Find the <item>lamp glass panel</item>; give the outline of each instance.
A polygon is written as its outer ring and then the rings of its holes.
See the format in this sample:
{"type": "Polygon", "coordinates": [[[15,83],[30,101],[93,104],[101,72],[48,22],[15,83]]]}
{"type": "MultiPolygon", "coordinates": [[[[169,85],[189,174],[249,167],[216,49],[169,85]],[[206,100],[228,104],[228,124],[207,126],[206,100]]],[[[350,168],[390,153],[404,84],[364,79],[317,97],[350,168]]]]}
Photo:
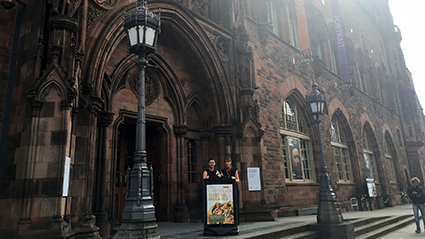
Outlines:
{"type": "Polygon", "coordinates": [[[139,43],[143,43],[141,44],[145,43],[143,41],[144,31],[144,27],[143,26],[139,26],[139,43]]]}
{"type": "Polygon", "coordinates": [[[313,114],[314,114],[318,111],[317,106],[317,102],[313,102],[309,105],[311,105],[311,109],[313,114]]]}
{"type": "Polygon", "coordinates": [[[137,40],[137,31],[136,26],[131,28],[128,31],[128,36],[130,41],[130,45],[133,46],[137,44],[138,43],[137,40]]]}
{"type": "Polygon", "coordinates": [[[147,27],[146,30],[146,44],[153,47],[155,38],[155,30],[151,28],[147,27]]]}
{"type": "Polygon", "coordinates": [[[320,102],[317,102],[318,106],[318,113],[321,113],[319,114],[323,113],[323,105],[324,105],[322,101],[318,101],[320,102]]]}

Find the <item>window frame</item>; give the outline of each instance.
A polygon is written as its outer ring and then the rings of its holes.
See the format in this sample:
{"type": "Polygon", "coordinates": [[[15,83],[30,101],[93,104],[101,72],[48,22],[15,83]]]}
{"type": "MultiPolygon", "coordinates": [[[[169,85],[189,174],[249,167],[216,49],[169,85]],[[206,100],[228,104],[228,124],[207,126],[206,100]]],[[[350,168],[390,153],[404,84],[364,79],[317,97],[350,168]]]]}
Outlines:
{"type": "Polygon", "coordinates": [[[387,162],[388,168],[389,177],[390,183],[397,183],[397,179],[395,171],[395,164],[393,156],[392,158],[392,153],[391,153],[387,138],[385,136],[384,138],[384,155],[387,162]]]}
{"type": "Polygon", "coordinates": [[[377,168],[377,163],[375,155],[373,151],[373,147],[371,144],[369,136],[364,128],[363,130],[362,142],[363,146],[363,155],[364,157],[366,170],[368,169],[367,164],[366,157],[364,156],[368,155],[370,166],[369,170],[371,171],[371,176],[373,177],[369,177],[369,175],[365,175],[369,178],[373,178],[375,182],[375,183],[379,183],[379,174],[377,168]]]}
{"type": "Polygon", "coordinates": [[[341,130],[340,121],[337,117],[333,116],[331,120],[331,145],[333,150],[334,160],[337,177],[337,183],[353,183],[354,181],[351,163],[351,161],[345,132],[341,130]],[[338,151],[339,155],[336,155],[336,151],[338,151]],[[334,133],[336,134],[336,138],[334,137],[334,133]]]}
{"type": "Polygon", "coordinates": [[[196,141],[192,139],[188,139],[188,141],[186,145],[187,159],[187,169],[188,183],[197,183],[197,173],[196,166],[197,156],[196,151],[197,153],[196,146],[196,141]]]}
{"type": "Polygon", "coordinates": [[[286,99],[281,107],[279,127],[279,133],[281,138],[282,158],[284,169],[285,179],[291,182],[301,183],[304,182],[316,182],[316,177],[315,173],[314,160],[311,139],[307,131],[306,123],[304,118],[300,112],[299,107],[294,101],[290,99],[286,99]],[[289,143],[289,137],[298,139],[298,146],[301,162],[302,179],[294,179],[292,164],[292,159],[288,152],[290,152],[289,143]],[[293,116],[295,120],[295,129],[287,128],[287,111],[286,104],[288,101],[292,104],[293,116]]]}

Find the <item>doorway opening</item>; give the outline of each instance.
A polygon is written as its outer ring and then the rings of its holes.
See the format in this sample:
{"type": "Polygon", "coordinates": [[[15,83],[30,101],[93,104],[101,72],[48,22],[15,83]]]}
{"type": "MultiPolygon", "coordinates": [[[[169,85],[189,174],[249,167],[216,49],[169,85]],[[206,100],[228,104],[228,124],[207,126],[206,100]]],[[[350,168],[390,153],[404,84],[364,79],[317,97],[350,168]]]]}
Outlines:
{"type": "MultiPolygon", "coordinates": [[[[117,147],[116,152],[115,183],[114,205],[113,218],[114,224],[117,225],[121,224],[122,217],[125,201],[127,181],[127,171],[129,167],[133,169],[136,138],[136,120],[132,121],[126,121],[118,127],[117,147]]],[[[166,205],[161,204],[161,186],[162,181],[161,172],[161,135],[156,125],[147,123],[146,128],[146,133],[147,165],[149,170],[152,166],[153,172],[153,187],[154,185],[153,201],[155,208],[155,215],[157,220],[160,221],[165,219],[163,213],[166,205]]],[[[166,198],[166,194],[162,196],[166,198]]]]}

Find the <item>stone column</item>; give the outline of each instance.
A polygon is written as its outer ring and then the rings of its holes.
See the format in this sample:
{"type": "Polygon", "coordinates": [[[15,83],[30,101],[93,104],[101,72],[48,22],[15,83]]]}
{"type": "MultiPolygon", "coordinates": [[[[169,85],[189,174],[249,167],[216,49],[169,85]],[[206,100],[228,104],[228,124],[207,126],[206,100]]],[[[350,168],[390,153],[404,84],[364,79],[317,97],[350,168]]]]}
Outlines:
{"type": "Polygon", "coordinates": [[[216,167],[219,171],[220,170],[225,167],[224,166],[224,159],[226,156],[231,154],[231,141],[230,137],[232,136],[232,129],[230,125],[226,125],[222,124],[224,125],[218,125],[213,127],[214,133],[215,134],[218,141],[218,149],[219,151],[217,155],[216,163],[216,167]]]}
{"type": "Polygon", "coordinates": [[[97,181],[97,191],[96,195],[97,199],[96,211],[97,225],[100,229],[99,230],[101,236],[106,236],[110,234],[110,223],[108,219],[108,213],[105,208],[107,206],[105,203],[105,199],[109,197],[109,190],[107,190],[111,187],[110,180],[111,182],[110,173],[108,178],[106,173],[110,172],[110,156],[108,159],[107,152],[108,129],[113,120],[114,113],[104,111],[99,113],[98,119],[99,133],[99,144],[97,162],[98,162],[97,169],[98,174],[97,181]]]}
{"type": "Polygon", "coordinates": [[[97,208],[93,208],[94,186],[96,182],[95,179],[96,172],[95,167],[96,160],[94,160],[97,156],[97,144],[98,140],[97,135],[98,132],[96,127],[98,118],[98,114],[102,108],[103,100],[99,97],[95,95],[90,96],[91,104],[88,109],[90,113],[89,127],[89,131],[87,135],[88,139],[87,151],[86,162],[86,171],[87,169],[86,178],[86,191],[85,206],[85,211],[84,224],[93,227],[95,224],[96,218],[92,212],[97,208]]]}
{"type": "Polygon", "coordinates": [[[183,168],[184,168],[184,161],[185,163],[184,157],[185,143],[184,136],[186,135],[188,127],[187,125],[174,125],[173,127],[174,133],[176,137],[176,157],[177,179],[178,190],[177,192],[178,198],[176,203],[175,208],[174,218],[176,222],[186,222],[191,218],[188,214],[188,208],[185,203],[185,199],[184,180],[186,179],[183,168]]]}
{"type": "Polygon", "coordinates": [[[22,178],[16,175],[16,179],[20,179],[23,180],[22,195],[21,194],[22,201],[21,214],[21,218],[18,225],[18,230],[20,234],[29,227],[32,222],[31,218],[31,214],[33,189],[33,182],[36,153],[37,148],[35,146],[38,139],[37,134],[39,126],[40,120],[40,112],[43,106],[44,102],[39,100],[32,100],[31,103],[32,113],[31,124],[29,132],[29,147],[26,155],[24,171],[22,174],[22,178]]]}

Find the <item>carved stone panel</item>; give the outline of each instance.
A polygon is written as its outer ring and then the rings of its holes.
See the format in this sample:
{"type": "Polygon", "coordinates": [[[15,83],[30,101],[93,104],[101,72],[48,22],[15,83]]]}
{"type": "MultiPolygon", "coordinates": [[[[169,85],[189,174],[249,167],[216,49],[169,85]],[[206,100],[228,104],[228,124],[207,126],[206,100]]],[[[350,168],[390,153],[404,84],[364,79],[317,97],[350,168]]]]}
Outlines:
{"type": "Polygon", "coordinates": [[[229,49],[229,45],[225,38],[218,36],[220,37],[217,37],[215,42],[215,46],[222,60],[227,61],[229,58],[230,53],[229,55],[230,50],[229,49]]]}
{"type": "Polygon", "coordinates": [[[209,18],[209,5],[208,1],[204,0],[191,0],[191,9],[201,15],[207,18],[209,18]]]}
{"type": "Polygon", "coordinates": [[[110,8],[114,7],[118,0],[92,0],[93,4],[97,5],[98,6],[106,9],[110,9],[110,8]]]}
{"type": "MultiPolygon", "coordinates": [[[[157,78],[156,77],[152,77],[149,73],[146,72],[145,77],[145,105],[147,106],[153,103],[154,102],[156,98],[158,98],[160,91],[160,86],[157,78]]],[[[135,71],[130,77],[130,85],[131,89],[136,96],[137,98],[138,96],[139,82],[138,76],[139,78],[139,71],[135,71]]]]}

